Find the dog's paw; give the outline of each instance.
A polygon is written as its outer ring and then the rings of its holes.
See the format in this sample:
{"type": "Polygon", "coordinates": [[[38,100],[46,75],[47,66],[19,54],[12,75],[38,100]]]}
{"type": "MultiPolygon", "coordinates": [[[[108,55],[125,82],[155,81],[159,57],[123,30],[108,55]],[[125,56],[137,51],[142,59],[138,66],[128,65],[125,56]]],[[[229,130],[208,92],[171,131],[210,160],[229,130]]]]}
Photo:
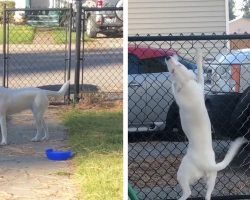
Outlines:
{"type": "Polygon", "coordinates": [[[45,141],[49,140],[49,137],[48,136],[44,136],[41,140],[41,141],[45,141]]]}
{"type": "Polygon", "coordinates": [[[236,139],[235,142],[242,144],[250,142],[245,138],[243,137],[240,137],[236,139]]]}
{"type": "Polygon", "coordinates": [[[39,138],[35,137],[30,140],[33,142],[39,142],[40,141],[39,138]]]}
{"type": "Polygon", "coordinates": [[[1,146],[6,145],[7,145],[7,142],[6,141],[2,141],[0,145],[3,145],[1,146]]]}

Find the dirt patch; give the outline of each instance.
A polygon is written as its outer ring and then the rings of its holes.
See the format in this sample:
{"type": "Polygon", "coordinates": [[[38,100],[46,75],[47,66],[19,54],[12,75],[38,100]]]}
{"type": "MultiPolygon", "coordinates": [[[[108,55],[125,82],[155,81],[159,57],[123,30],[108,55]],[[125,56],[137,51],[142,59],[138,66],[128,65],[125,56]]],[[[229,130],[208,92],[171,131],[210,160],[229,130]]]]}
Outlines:
{"type": "Polygon", "coordinates": [[[57,200],[61,199],[66,200],[73,200],[77,199],[77,191],[76,186],[73,181],[73,173],[72,160],[56,162],[47,159],[44,152],[46,148],[52,148],[60,150],[69,149],[66,130],[60,122],[59,118],[61,110],[61,107],[52,106],[49,109],[45,115],[45,121],[47,122],[50,135],[50,140],[48,141],[34,143],[29,140],[34,136],[36,129],[33,120],[32,114],[29,112],[24,112],[11,116],[8,121],[8,139],[9,145],[0,147],[0,199],[3,200],[44,200],[42,199],[57,200]]]}
{"type": "Polygon", "coordinates": [[[48,31],[43,31],[37,30],[35,34],[35,36],[33,40],[33,44],[53,44],[55,43],[52,33],[48,31]]]}
{"type": "Polygon", "coordinates": [[[176,176],[177,170],[180,163],[182,157],[180,156],[176,157],[172,156],[169,156],[165,158],[162,157],[157,159],[155,159],[152,157],[147,158],[147,159],[136,162],[129,159],[129,168],[128,173],[129,177],[132,177],[130,179],[136,186],[140,188],[145,187],[151,187],[151,188],[156,186],[164,187],[167,185],[173,187],[177,185],[176,176]]]}
{"type": "MultiPolygon", "coordinates": [[[[176,177],[179,166],[185,152],[187,143],[181,142],[154,142],[145,142],[129,143],[128,148],[128,173],[129,181],[132,185],[141,199],[174,199],[179,198],[181,194],[181,190],[176,177]]],[[[213,196],[234,195],[249,195],[250,187],[250,173],[249,162],[247,166],[231,164],[226,169],[219,172],[216,180],[216,184],[213,192],[213,196]]],[[[204,197],[206,189],[205,181],[201,179],[192,186],[192,197],[204,197]]],[[[222,141],[214,141],[214,148],[217,154],[222,153],[222,159],[223,159],[227,150],[227,146],[221,145],[222,141]]]]}

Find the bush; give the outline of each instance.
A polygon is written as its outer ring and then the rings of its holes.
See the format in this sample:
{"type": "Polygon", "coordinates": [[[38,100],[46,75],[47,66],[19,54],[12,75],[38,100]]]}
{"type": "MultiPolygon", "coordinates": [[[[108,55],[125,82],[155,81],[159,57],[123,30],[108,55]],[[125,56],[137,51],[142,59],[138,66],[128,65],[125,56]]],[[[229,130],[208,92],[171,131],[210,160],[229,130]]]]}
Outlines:
{"type": "MultiPolygon", "coordinates": [[[[3,14],[4,4],[6,4],[6,8],[15,8],[15,2],[13,1],[1,1],[0,4],[0,23],[3,23],[3,14]]],[[[14,12],[11,12],[10,16],[9,14],[9,21],[13,21],[14,17],[14,12]]]]}

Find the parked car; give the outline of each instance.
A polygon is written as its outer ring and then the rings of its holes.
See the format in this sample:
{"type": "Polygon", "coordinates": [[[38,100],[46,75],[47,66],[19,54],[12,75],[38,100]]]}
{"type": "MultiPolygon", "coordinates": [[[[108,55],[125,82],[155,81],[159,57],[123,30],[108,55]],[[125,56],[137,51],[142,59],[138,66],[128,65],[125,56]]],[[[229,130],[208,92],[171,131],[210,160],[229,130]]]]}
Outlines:
{"type": "Polygon", "coordinates": [[[250,49],[244,49],[242,50],[232,51],[229,53],[221,53],[215,57],[215,59],[211,62],[206,63],[206,64],[210,69],[209,79],[210,80],[211,91],[216,92],[244,92],[245,89],[249,86],[250,80],[250,49]]]}
{"type": "MultiPolygon", "coordinates": [[[[136,132],[139,136],[141,131],[143,134],[153,132],[155,136],[156,132],[162,131],[166,134],[159,133],[161,138],[163,134],[167,140],[185,140],[185,136],[181,127],[178,108],[172,95],[170,77],[165,61],[165,56],[171,56],[178,53],[170,49],[166,50],[139,46],[129,46],[128,51],[128,130],[130,134],[136,132]]],[[[247,135],[247,138],[250,139],[250,133],[246,133],[250,128],[250,121],[249,117],[250,113],[250,86],[245,91],[233,92],[229,89],[227,93],[220,90],[211,91],[216,84],[223,87],[219,81],[213,83],[215,74],[212,73],[221,73],[221,79],[224,77],[222,72],[215,68],[208,67],[204,72],[205,84],[205,101],[211,121],[212,127],[212,132],[216,134],[216,138],[227,138],[234,139],[242,135],[247,135]]],[[[178,56],[181,63],[189,69],[196,72],[197,68],[195,63],[180,56],[178,56]]],[[[250,77],[244,74],[246,82],[250,81],[250,77]]],[[[223,66],[218,62],[218,67],[223,66]]]]}
{"type": "MultiPolygon", "coordinates": [[[[116,35],[120,34],[121,35],[123,31],[123,11],[86,11],[85,16],[85,27],[86,33],[88,37],[93,38],[97,36],[97,33],[102,33],[108,35],[113,34],[111,35],[116,35]]],[[[88,0],[83,3],[83,7],[94,7],[98,8],[113,7],[123,7],[123,0],[88,0]]]]}
{"type": "Polygon", "coordinates": [[[250,139],[250,117],[250,71],[250,49],[241,49],[243,50],[232,51],[228,53],[221,53],[211,62],[206,64],[209,69],[208,79],[207,80],[210,84],[210,89],[211,93],[216,94],[210,96],[211,100],[207,100],[211,103],[210,109],[211,108],[210,116],[214,130],[219,134],[232,138],[235,138],[239,136],[244,136],[250,139]]]}
{"type": "MultiPolygon", "coordinates": [[[[157,131],[166,129],[175,124],[175,120],[172,116],[168,121],[169,116],[178,115],[178,109],[174,109],[175,106],[174,99],[171,93],[171,83],[169,79],[170,74],[168,71],[165,61],[165,57],[177,54],[177,52],[171,49],[167,50],[153,48],[129,46],[128,51],[128,108],[129,132],[157,131]]],[[[191,70],[195,70],[197,67],[193,62],[179,56],[179,61],[191,70]]]]}

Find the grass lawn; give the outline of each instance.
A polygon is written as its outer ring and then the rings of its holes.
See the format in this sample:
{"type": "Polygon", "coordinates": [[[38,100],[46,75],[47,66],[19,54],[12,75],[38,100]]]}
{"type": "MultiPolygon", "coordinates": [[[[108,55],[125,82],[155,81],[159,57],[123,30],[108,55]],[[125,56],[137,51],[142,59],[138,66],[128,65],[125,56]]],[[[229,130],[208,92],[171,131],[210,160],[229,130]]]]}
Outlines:
{"type": "MultiPolygon", "coordinates": [[[[9,28],[9,43],[12,44],[31,44],[33,41],[35,33],[35,28],[30,26],[25,25],[21,26],[10,25],[9,28]]],[[[4,43],[3,42],[3,26],[0,26],[0,44],[4,43]]]]}
{"type": "Polygon", "coordinates": [[[89,110],[85,110],[74,109],[66,113],[63,117],[65,126],[67,127],[70,135],[70,144],[73,150],[76,154],[75,158],[73,159],[76,171],[75,176],[76,180],[80,187],[80,200],[117,200],[122,199],[123,174],[122,143],[122,107],[120,107],[106,109],[102,108],[89,110]]]}
{"type": "MultiPolygon", "coordinates": [[[[66,37],[66,32],[64,28],[57,28],[59,29],[52,30],[51,33],[53,36],[54,40],[56,44],[65,44],[66,40],[67,42],[66,37]]],[[[75,43],[76,41],[76,32],[72,32],[72,43],[75,43]]],[[[90,39],[85,33],[84,38],[85,36],[85,41],[90,41],[90,39]]]]}

